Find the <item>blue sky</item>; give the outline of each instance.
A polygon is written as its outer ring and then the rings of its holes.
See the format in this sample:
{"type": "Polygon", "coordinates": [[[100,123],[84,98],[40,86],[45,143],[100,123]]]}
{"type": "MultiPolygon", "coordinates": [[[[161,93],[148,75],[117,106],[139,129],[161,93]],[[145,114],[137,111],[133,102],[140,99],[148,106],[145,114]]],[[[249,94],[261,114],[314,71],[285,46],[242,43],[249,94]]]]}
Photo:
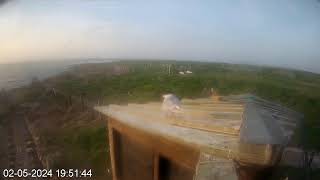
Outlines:
{"type": "Polygon", "coordinates": [[[12,0],[0,6],[0,63],[33,60],[86,58],[101,58],[166,59],[219,61],[236,63],[260,64],[302,69],[320,73],[320,3],[315,0],[199,0],[163,0],[159,1],[147,0],[63,0],[48,1],[38,0],[12,0]]]}

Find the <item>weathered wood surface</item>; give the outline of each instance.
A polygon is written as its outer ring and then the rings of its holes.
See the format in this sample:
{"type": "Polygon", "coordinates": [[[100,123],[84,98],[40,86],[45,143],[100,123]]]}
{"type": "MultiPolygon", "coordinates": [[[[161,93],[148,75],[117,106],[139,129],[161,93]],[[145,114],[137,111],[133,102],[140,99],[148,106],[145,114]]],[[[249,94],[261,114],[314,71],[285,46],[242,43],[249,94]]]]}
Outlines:
{"type": "Polygon", "coordinates": [[[192,146],[192,145],[181,142],[174,138],[169,140],[168,137],[158,136],[152,133],[148,133],[144,131],[139,130],[127,124],[124,124],[118,121],[113,119],[109,119],[109,124],[113,129],[117,131],[123,136],[131,139],[142,146],[148,147],[152,149],[155,154],[159,154],[172,160],[181,165],[194,170],[198,161],[199,153],[199,149],[192,146]]]}
{"type": "Polygon", "coordinates": [[[115,151],[114,134],[113,135],[114,131],[112,125],[109,121],[108,123],[108,133],[110,134],[108,134],[110,150],[111,165],[112,171],[113,180],[118,180],[117,174],[116,171],[116,161],[115,156],[116,158],[115,151]]]}
{"type": "MultiPolygon", "coordinates": [[[[186,144],[162,137],[163,136],[156,136],[137,129],[127,124],[124,124],[112,118],[108,120],[109,140],[111,150],[110,151],[112,165],[113,179],[118,180],[148,180],[152,179],[155,180],[162,179],[163,172],[160,172],[161,169],[160,164],[160,158],[168,159],[170,163],[178,165],[173,167],[181,167],[179,171],[175,172],[178,169],[172,168],[169,173],[173,173],[172,175],[179,175],[180,170],[188,172],[188,174],[182,173],[183,177],[177,179],[185,179],[184,175],[191,179],[195,173],[196,166],[198,162],[200,152],[198,149],[186,144]]],[[[165,168],[172,167],[171,165],[165,168]]]]}
{"type": "Polygon", "coordinates": [[[238,180],[238,178],[235,165],[232,159],[219,158],[210,154],[205,153],[201,153],[196,171],[195,178],[195,180],[238,180]]]}
{"type": "Polygon", "coordinates": [[[245,99],[248,97],[241,97],[226,101],[213,100],[212,98],[192,99],[183,99],[180,111],[168,116],[161,108],[161,103],[155,102],[143,104],[114,105],[95,107],[96,110],[120,123],[124,124],[137,130],[146,133],[146,135],[158,136],[164,139],[193,147],[199,151],[215,155],[222,158],[229,158],[250,164],[271,165],[276,161],[273,157],[279,154],[278,149],[272,147],[282,145],[282,136],[291,136],[295,127],[297,126],[297,118],[292,117],[298,114],[284,107],[256,98],[253,101],[245,99]],[[255,141],[264,143],[254,143],[255,141]]]}

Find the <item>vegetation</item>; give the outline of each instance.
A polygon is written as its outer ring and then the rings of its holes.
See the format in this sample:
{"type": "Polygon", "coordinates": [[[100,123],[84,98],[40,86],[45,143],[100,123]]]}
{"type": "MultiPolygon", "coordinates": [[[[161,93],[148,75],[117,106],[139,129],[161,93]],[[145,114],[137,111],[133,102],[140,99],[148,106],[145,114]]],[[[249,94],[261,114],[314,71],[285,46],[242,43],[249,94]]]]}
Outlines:
{"type": "MultiPolygon", "coordinates": [[[[58,76],[49,79],[44,82],[42,88],[53,88],[55,91],[63,93],[66,97],[73,97],[84,100],[88,105],[136,102],[159,101],[162,94],[167,93],[173,93],[182,98],[192,98],[209,96],[212,88],[220,94],[224,95],[246,93],[251,93],[274,101],[290,107],[304,114],[305,118],[301,132],[296,139],[298,143],[311,150],[320,150],[320,143],[318,140],[320,136],[320,75],[312,73],[293,70],[267,67],[261,67],[245,65],[239,65],[215,63],[206,63],[163,61],[142,62],[122,61],[113,63],[97,64],[77,65],[69,71],[58,76]],[[191,70],[194,73],[181,75],[179,71],[191,70]]],[[[109,160],[106,159],[107,149],[106,131],[104,125],[90,126],[77,126],[70,123],[66,126],[63,126],[62,130],[47,136],[47,144],[55,144],[56,147],[61,146],[69,150],[64,157],[71,157],[60,164],[71,162],[78,158],[80,163],[88,161],[86,164],[94,165],[96,169],[105,170],[105,161],[108,162],[107,166],[109,167],[109,160]],[[53,135],[59,136],[54,138],[53,135]]],[[[30,87],[18,90],[24,92],[22,101],[35,101],[35,97],[39,97],[39,88],[30,87]]],[[[60,98],[55,97],[41,102],[56,101],[55,104],[65,104],[65,98],[60,98]]],[[[73,119],[71,122],[75,123],[79,116],[84,117],[80,112],[78,115],[63,119],[73,119]]],[[[60,118],[61,114],[54,116],[60,118]]],[[[79,109],[74,111],[79,113],[79,109]]]]}
{"type": "Polygon", "coordinates": [[[304,125],[307,133],[303,141],[308,147],[313,148],[320,149],[317,139],[319,136],[320,118],[320,75],[307,72],[275,68],[258,67],[246,65],[238,65],[214,63],[172,62],[116,62],[118,63],[89,65],[91,68],[87,69],[85,65],[79,65],[76,72],[62,75],[61,81],[55,81],[55,87],[60,90],[68,94],[76,96],[84,95],[92,104],[99,104],[155,101],[160,100],[161,94],[170,92],[175,94],[182,98],[186,97],[191,98],[207,96],[210,94],[210,89],[214,88],[218,93],[223,95],[245,93],[252,93],[267,99],[283,104],[303,113],[305,117],[304,125]],[[103,71],[112,71],[112,66],[119,66],[129,70],[125,73],[121,75],[105,76],[103,71]],[[184,70],[192,70],[193,74],[180,75],[178,72],[184,70]],[[94,70],[94,66],[99,67],[100,72],[89,73],[94,70]],[[171,64],[171,75],[169,73],[167,64],[171,64]]]}
{"type": "Polygon", "coordinates": [[[57,156],[58,159],[53,159],[54,163],[52,164],[53,168],[58,168],[58,169],[74,167],[80,168],[93,169],[96,176],[97,175],[104,175],[108,165],[110,168],[110,161],[107,157],[108,151],[107,145],[108,141],[106,137],[107,135],[106,128],[102,126],[92,127],[88,128],[82,127],[81,129],[71,128],[65,128],[66,132],[60,132],[59,135],[54,138],[49,135],[43,137],[47,137],[45,141],[46,147],[52,147],[52,144],[58,144],[62,146],[60,150],[57,150],[58,151],[63,153],[63,155],[57,156]]]}

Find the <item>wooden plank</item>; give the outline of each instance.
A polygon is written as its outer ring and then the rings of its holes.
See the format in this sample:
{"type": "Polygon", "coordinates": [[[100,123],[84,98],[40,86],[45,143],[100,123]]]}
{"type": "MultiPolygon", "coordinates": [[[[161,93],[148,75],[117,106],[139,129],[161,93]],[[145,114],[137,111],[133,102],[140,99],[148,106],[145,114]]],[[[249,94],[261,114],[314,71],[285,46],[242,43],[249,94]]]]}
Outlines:
{"type": "Polygon", "coordinates": [[[218,133],[221,133],[234,136],[238,136],[240,131],[239,130],[239,129],[232,128],[220,126],[216,126],[211,124],[207,124],[196,122],[189,121],[178,119],[168,119],[168,122],[174,125],[184,127],[201,130],[218,133]]]}
{"type": "MultiPolygon", "coordinates": [[[[203,112],[198,112],[194,111],[196,112],[185,112],[177,113],[177,116],[181,116],[180,115],[188,117],[194,119],[195,122],[202,122],[206,121],[208,124],[225,121],[227,127],[228,123],[226,122],[239,122],[239,126],[241,124],[242,120],[242,114],[234,114],[231,116],[236,116],[238,117],[228,118],[219,118],[215,116],[221,115],[225,115],[223,114],[210,114],[203,112]]],[[[137,107],[130,108],[132,107],[128,108],[122,108],[121,112],[128,114],[132,116],[139,117],[143,120],[151,120],[152,122],[156,121],[161,123],[165,123],[169,122],[167,120],[168,118],[163,115],[161,111],[152,112],[152,111],[144,109],[144,111],[140,110],[142,109],[137,107]]],[[[225,114],[226,116],[230,116],[229,114],[225,114]]]]}
{"type": "Polygon", "coordinates": [[[118,180],[116,163],[115,156],[116,158],[115,150],[114,137],[112,125],[109,120],[108,122],[108,128],[107,126],[108,130],[109,138],[110,156],[111,158],[112,174],[113,180],[118,180]]]}
{"type": "Polygon", "coordinates": [[[206,107],[200,106],[194,107],[186,106],[182,105],[181,108],[185,110],[194,110],[207,111],[211,112],[209,111],[229,111],[240,112],[244,111],[244,108],[240,108],[228,107],[206,107]]]}
{"type": "Polygon", "coordinates": [[[159,154],[155,153],[154,152],[153,167],[154,171],[153,172],[153,180],[159,180],[159,154]]]}
{"type": "Polygon", "coordinates": [[[207,121],[201,120],[193,120],[195,121],[176,118],[170,118],[160,117],[158,113],[158,115],[150,113],[150,111],[141,111],[141,109],[132,108],[128,109],[129,108],[124,108],[121,112],[134,116],[143,118],[144,120],[148,120],[152,121],[156,120],[161,123],[165,123],[177,126],[188,128],[201,130],[211,132],[220,133],[234,136],[238,136],[239,135],[239,131],[242,121],[242,119],[232,119],[210,118],[210,121],[206,120],[207,121]]]}
{"type": "MultiPolygon", "coordinates": [[[[198,104],[200,105],[186,105],[182,104],[181,106],[183,109],[194,110],[206,110],[210,111],[214,110],[229,111],[243,111],[244,109],[244,107],[240,106],[217,106],[209,105],[211,106],[204,105],[198,104]]],[[[146,108],[156,110],[161,110],[162,104],[160,103],[156,103],[158,104],[143,104],[145,105],[137,104],[128,104],[127,107],[131,107],[146,108]]],[[[125,107],[127,106],[123,106],[121,107],[125,107]]]]}
{"type": "Polygon", "coordinates": [[[229,104],[220,104],[204,103],[205,104],[201,103],[182,103],[182,106],[195,106],[210,107],[214,108],[217,107],[224,107],[228,108],[226,107],[235,108],[245,108],[245,105],[229,104]]]}
{"type": "Polygon", "coordinates": [[[244,103],[238,102],[226,102],[218,101],[220,102],[208,101],[203,101],[205,102],[197,101],[186,101],[182,100],[182,102],[181,100],[182,104],[195,105],[203,104],[204,105],[233,105],[244,106],[244,103]]]}
{"type": "MultiPolygon", "coordinates": [[[[209,108],[238,108],[242,109],[246,106],[243,105],[230,103],[231,104],[214,103],[204,103],[206,104],[198,103],[185,103],[181,102],[181,105],[184,106],[192,108],[206,107],[209,108]]],[[[156,102],[158,103],[149,103],[143,104],[129,103],[128,106],[135,106],[152,107],[157,107],[161,108],[162,103],[160,102],[156,102]]]]}
{"type": "MultiPolygon", "coordinates": [[[[244,110],[245,109],[238,109],[220,108],[200,108],[202,107],[196,108],[185,108],[183,105],[181,108],[181,112],[195,112],[211,114],[215,113],[228,114],[242,114],[244,110]]],[[[141,109],[148,110],[155,112],[162,112],[162,110],[160,106],[155,107],[145,106],[134,106],[130,105],[126,107],[124,105],[123,109],[136,109],[143,110],[141,109]]]]}
{"type": "MultiPolygon", "coordinates": [[[[225,126],[229,126],[227,122],[233,121],[234,123],[239,120],[239,127],[241,124],[243,115],[243,111],[242,109],[238,109],[233,112],[224,112],[218,109],[210,110],[212,109],[182,109],[182,111],[181,112],[177,112],[177,116],[181,116],[181,118],[188,117],[188,119],[192,118],[196,121],[201,120],[205,120],[209,123],[211,123],[222,122],[220,123],[226,122],[225,126]]],[[[165,117],[161,113],[162,111],[160,105],[155,105],[149,106],[149,104],[144,105],[146,106],[134,104],[130,104],[127,106],[123,106],[121,109],[122,112],[134,115],[137,117],[141,117],[143,119],[148,119],[156,120],[160,122],[167,122],[165,117]]]]}
{"type": "Polygon", "coordinates": [[[185,144],[180,141],[173,138],[167,138],[144,132],[134,128],[128,125],[126,125],[114,119],[111,119],[112,127],[116,129],[121,135],[132,139],[138,143],[149,148],[153,149],[153,152],[169,159],[187,168],[195,169],[200,153],[198,149],[190,144],[185,144]]]}
{"type": "Polygon", "coordinates": [[[189,109],[185,110],[183,108],[182,112],[197,113],[207,113],[208,115],[213,114],[220,114],[235,115],[240,115],[244,112],[242,111],[229,111],[231,110],[224,111],[212,110],[208,111],[207,109],[207,111],[203,110],[198,110],[194,109],[194,110],[189,109]]]}
{"type": "MultiPolygon", "coordinates": [[[[219,111],[215,110],[211,110],[199,109],[200,110],[194,109],[182,109],[182,110],[177,112],[178,115],[185,115],[183,114],[190,116],[191,115],[197,116],[201,115],[202,116],[207,115],[205,116],[210,117],[210,120],[215,120],[215,119],[219,120],[222,118],[215,118],[215,116],[222,115],[237,116],[240,118],[230,120],[242,120],[242,118],[243,110],[237,110],[233,112],[219,111]]],[[[135,106],[125,106],[121,108],[121,111],[125,112],[132,112],[139,115],[146,114],[152,114],[153,117],[162,113],[164,112],[159,108],[161,107],[135,106]]]]}

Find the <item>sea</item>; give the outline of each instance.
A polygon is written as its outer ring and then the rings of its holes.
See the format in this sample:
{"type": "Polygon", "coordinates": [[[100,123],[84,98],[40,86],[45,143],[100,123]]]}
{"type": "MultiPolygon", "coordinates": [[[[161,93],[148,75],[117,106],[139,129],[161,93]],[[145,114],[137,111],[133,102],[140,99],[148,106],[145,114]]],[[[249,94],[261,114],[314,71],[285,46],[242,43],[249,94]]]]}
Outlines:
{"type": "Polygon", "coordinates": [[[24,62],[14,63],[0,64],[0,90],[3,89],[8,90],[26,85],[27,85],[31,82],[34,77],[40,80],[43,80],[49,77],[51,77],[68,70],[69,69],[78,64],[95,63],[111,62],[111,60],[70,60],[64,61],[58,60],[56,61],[36,61],[24,62]]]}

